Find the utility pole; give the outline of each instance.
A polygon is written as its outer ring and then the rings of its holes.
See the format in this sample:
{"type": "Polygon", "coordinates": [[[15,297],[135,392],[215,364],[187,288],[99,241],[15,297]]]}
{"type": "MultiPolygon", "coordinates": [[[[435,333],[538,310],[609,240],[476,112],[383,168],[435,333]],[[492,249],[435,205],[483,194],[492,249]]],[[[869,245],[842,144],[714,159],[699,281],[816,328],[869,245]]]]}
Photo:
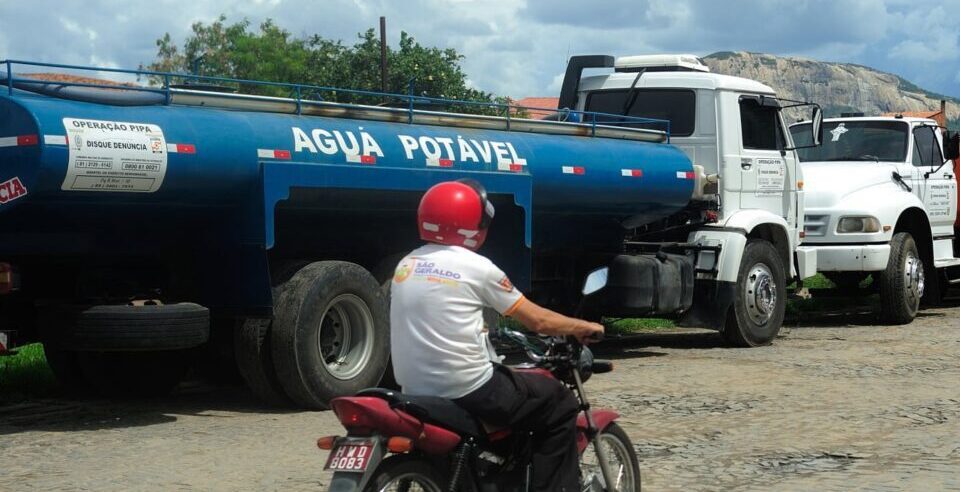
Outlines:
{"type": "Polygon", "coordinates": [[[387,71],[387,55],[386,32],[386,25],[385,16],[380,16],[380,31],[381,53],[380,57],[381,79],[381,92],[388,92],[387,87],[387,80],[388,76],[387,71]]]}

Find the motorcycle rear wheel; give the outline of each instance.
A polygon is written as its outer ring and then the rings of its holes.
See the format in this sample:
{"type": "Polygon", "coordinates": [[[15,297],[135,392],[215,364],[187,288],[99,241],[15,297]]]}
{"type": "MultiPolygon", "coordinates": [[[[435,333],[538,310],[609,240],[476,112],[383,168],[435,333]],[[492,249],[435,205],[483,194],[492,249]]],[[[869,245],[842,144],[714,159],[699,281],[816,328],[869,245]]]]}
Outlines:
{"type": "Polygon", "coordinates": [[[617,477],[617,481],[612,488],[604,487],[603,474],[592,442],[582,454],[580,462],[582,491],[641,492],[641,478],[638,459],[632,444],[626,433],[616,423],[612,423],[601,431],[599,438],[606,451],[610,464],[610,468],[617,477]]]}
{"type": "Polygon", "coordinates": [[[396,455],[387,458],[381,463],[365,489],[365,492],[392,492],[396,491],[413,492],[444,492],[446,485],[441,476],[433,466],[428,462],[413,456],[403,455],[396,455]]]}

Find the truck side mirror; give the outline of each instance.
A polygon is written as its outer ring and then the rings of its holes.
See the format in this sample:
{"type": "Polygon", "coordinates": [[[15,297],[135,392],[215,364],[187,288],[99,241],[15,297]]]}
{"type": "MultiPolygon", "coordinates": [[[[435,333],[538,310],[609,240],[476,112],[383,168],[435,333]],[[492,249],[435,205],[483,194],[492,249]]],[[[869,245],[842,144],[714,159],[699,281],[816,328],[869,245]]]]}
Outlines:
{"type": "Polygon", "coordinates": [[[954,160],[960,157],[960,133],[956,132],[946,132],[943,141],[943,156],[945,160],[954,160]]]}
{"type": "Polygon", "coordinates": [[[813,144],[815,146],[820,146],[823,138],[823,117],[821,108],[818,106],[814,106],[812,112],[811,120],[812,124],[811,128],[813,144]]]}

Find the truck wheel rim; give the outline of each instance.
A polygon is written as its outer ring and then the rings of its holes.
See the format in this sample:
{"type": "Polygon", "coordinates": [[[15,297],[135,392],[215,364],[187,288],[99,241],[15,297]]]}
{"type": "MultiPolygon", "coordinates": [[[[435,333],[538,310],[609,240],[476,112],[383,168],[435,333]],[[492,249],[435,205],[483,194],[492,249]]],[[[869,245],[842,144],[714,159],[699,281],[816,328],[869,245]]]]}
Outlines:
{"type": "Polygon", "coordinates": [[[907,289],[911,302],[917,302],[923,295],[925,287],[925,276],[922,262],[912,253],[907,255],[904,265],[904,273],[905,289],[907,289]]]}
{"type": "Polygon", "coordinates": [[[757,263],[748,273],[744,287],[747,313],[752,320],[759,325],[763,325],[769,321],[775,312],[778,299],[777,288],[772,274],[768,266],[762,263],[757,263]]]}
{"type": "Polygon", "coordinates": [[[348,380],[354,378],[367,366],[372,352],[374,336],[374,326],[372,313],[366,303],[354,294],[341,294],[330,301],[324,310],[320,323],[318,341],[318,349],[328,373],[340,380],[348,380]]]}

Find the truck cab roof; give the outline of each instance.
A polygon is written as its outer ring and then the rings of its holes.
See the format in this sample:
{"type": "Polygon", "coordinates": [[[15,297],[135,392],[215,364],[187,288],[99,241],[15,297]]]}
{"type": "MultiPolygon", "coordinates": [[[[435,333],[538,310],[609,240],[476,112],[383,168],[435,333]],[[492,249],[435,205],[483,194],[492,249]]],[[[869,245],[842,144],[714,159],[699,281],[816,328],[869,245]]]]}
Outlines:
{"type": "MultiPolygon", "coordinates": [[[[681,88],[719,90],[723,90],[775,96],[775,91],[769,86],[753,80],[731,76],[699,71],[646,71],[636,84],[636,88],[681,88]]],[[[579,90],[583,92],[610,89],[629,89],[636,79],[636,72],[616,72],[608,74],[584,77],[581,82],[579,90]]]]}
{"type": "MultiPolygon", "coordinates": [[[[911,117],[879,116],[866,116],[862,117],[847,117],[825,118],[823,122],[850,121],[902,121],[911,124],[931,124],[935,125],[938,123],[934,120],[929,118],[911,117]]],[[[805,121],[804,123],[809,123],[809,121],[805,121]]]]}

